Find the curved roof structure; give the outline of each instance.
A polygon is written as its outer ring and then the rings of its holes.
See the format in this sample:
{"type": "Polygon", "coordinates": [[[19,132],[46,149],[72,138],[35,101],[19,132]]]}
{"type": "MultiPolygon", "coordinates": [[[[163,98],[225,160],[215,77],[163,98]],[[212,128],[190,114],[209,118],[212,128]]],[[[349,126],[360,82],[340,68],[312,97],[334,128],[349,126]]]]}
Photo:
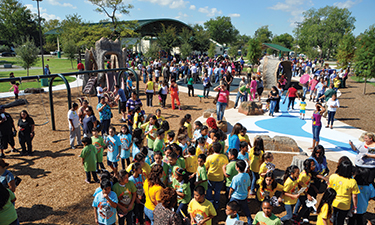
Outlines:
{"type": "MultiPolygon", "coordinates": [[[[150,19],[134,20],[137,24],[135,31],[141,35],[141,37],[148,36],[157,36],[157,32],[158,33],[162,30],[162,26],[163,24],[166,28],[167,27],[171,26],[176,28],[176,32],[179,33],[183,30],[181,29],[185,27],[188,29],[192,31],[193,29],[188,25],[178,20],[167,18],[162,18],[158,19],[150,19]]],[[[44,33],[47,34],[59,34],[61,28],[57,28],[44,33]]],[[[106,25],[111,23],[109,22],[105,22],[101,23],[91,23],[88,25],[96,25],[101,24],[106,25]]]]}

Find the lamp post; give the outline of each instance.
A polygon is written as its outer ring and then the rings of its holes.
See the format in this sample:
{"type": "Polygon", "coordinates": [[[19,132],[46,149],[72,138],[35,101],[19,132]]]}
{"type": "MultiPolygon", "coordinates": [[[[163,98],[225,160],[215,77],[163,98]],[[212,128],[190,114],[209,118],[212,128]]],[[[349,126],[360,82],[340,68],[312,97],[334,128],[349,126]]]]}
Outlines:
{"type": "Polygon", "coordinates": [[[42,58],[42,65],[43,75],[45,75],[44,65],[44,61],[43,46],[42,35],[41,24],[40,11],[39,6],[39,2],[43,1],[41,0],[32,0],[37,2],[38,16],[39,33],[40,41],[41,54],[42,58]]]}

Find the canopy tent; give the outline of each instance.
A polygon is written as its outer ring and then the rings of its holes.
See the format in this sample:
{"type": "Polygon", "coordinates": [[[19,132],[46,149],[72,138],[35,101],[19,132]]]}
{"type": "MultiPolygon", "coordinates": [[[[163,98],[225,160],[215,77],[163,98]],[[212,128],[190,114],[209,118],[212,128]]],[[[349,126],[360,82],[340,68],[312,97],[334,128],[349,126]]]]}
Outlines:
{"type": "Polygon", "coordinates": [[[293,51],[285,47],[272,43],[262,43],[262,48],[263,50],[267,48],[270,48],[275,50],[279,53],[279,57],[281,57],[281,52],[291,52],[293,51]]]}

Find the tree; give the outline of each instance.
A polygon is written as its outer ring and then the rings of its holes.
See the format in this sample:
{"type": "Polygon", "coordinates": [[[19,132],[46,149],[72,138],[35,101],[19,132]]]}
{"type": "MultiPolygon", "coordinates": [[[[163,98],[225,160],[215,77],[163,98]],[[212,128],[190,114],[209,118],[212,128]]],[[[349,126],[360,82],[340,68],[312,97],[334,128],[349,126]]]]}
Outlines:
{"type": "Polygon", "coordinates": [[[31,37],[25,37],[27,38],[23,38],[22,44],[16,45],[15,51],[17,55],[17,59],[18,59],[22,67],[27,70],[27,76],[29,76],[29,68],[36,64],[39,59],[38,57],[39,49],[30,38],[31,37]]]}
{"type": "Polygon", "coordinates": [[[97,6],[98,7],[94,10],[96,11],[105,14],[111,21],[113,28],[113,32],[111,36],[111,37],[115,37],[126,36],[123,32],[128,33],[129,31],[126,27],[125,23],[123,22],[119,22],[117,17],[116,16],[116,12],[118,12],[121,14],[129,14],[129,9],[133,9],[133,5],[124,3],[123,0],[88,0],[93,4],[97,6]]]}
{"type": "Polygon", "coordinates": [[[0,45],[0,52],[9,52],[11,50],[9,46],[5,45],[0,45]]]}
{"type": "Polygon", "coordinates": [[[347,30],[352,30],[355,28],[354,23],[356,21],[354,17],[351,16],[351,12],[345,8],[339,8],[335,6],[326,6],[326,7],[318,9],[313,8],[308,10],[303,13],[304,17],[303,21],[294,31],[298,39],[298,43],[302,50],[305,51],[313,47],[320,47],[322,56],[326,55],[327,59],[330,57],[331,53],[336,51],[339,41],[343,36],[347,30]]]}
{"type": "Polygon", "coordinates": [[[180,47],[180,51],[183,59],[185,59],[191,54],[192,50],[192,48],[190,44],[188,43],[183,43],[180,47]]]}
{"type": "Polygon", "coordinates": [[[193,49],[192,48],[192,43],[191,45],[192,39],[192,32],[188,29],[185,26],[180,33],[179,35],[180,43],[180,51],[183,58],[186,59],[191,53],[193,49]]]}
{"type": "Polygon", "coordinates": [[[73,40],[68,40],[63,44],[64,52],[64,56],[65,56],[71,61],[71,65],[72,69],[74,69],[73,66],[73,60],[75,59],[75,55],[77,52],[77,47],[74,42],[73,40]]]}
{"type": "Polygon", "coordinates": [[[249,42],[248,43],[248,52],[247,57],[251,64],[258,64],[259,62],[259,60],[262,55],[262,49],[261,42],[258,40],[254,38],[250,38],[249,42]]]}
{"type": "Polygon", "coordinates": [[[36,16],[25,6],[17,0],[0,0],[0,40],[6,41],[10,44],[14,42],[20,45],[23,41],[21,37],[29,36],[32,41],[39,47],[39,40],[38,25],[36,16]]]}
{"type": "Polygon", "coordinates": [[[230,49],[229,47],[228,53],[230,56],[235,58],[238,54],[238,51],[240,47],[238,44],[234,44],[230,45],[230,49]]]}
{"type": "Polygon", "coordinates": [[[158,44],[154,42],[150,44],[150,46],[146,52],[145,55],[147,57],[147,61],[149,59],[154,59],[159,58],[159,51],[160,49],[158,45],[156,45],[158,44]]]}
{"type": "Polygon", "coordinates": [[[366,94],[366,84],[368,79],[375,78],[375,25],[371,25],[365,32],[360,34],[357,41],[355,55],[354,59],[355,63],[355,69],[356,75],[365,79],[364,94],[366,94]]]}
{"type": "Polygon", "coordinates": [[[194,24],[196,25],[192,26],[193,30],[193,35],[191,40],[192,42],[192,46],[193,50],[198,51],[202,53],[207,51],[209,49],[210,45],[210,40],[208,31],[204,30],[203,26],[202,26],[198,24],[194,24]]]}
{"type": "Polygon", "coordinates": [[[247,55],[247,51],[248,43],[250,39],[250,36],[249,36],[245,34],[243,35],[238,35],[236,39],[237,39],[236,44],[238,47],[238,49],[241,49],[241,55],[247,55]]]}
{"type": "Polygon", "coordinates": [[[172,52],[173,47],[177,46],[178,42],[178,38],[176,32],[176,28],[172,26],[170,26],[166,28],[164,24],[162,24],[162,30],[161,32],[157,34],[157,42],[159,46],[162,50],[165,50],[170,56],[171,50],[172,52]]]}
{"type": "Polygon", "coordinates": [[[215,44],[211,42],[208,50],[208,55],[211,59],[212,58],[215,56],[216,45],[215,44]]]}
{"type": "Polygon", "coordinates": [[[291,49],[293,46],[294,39],[293,36],[287,33],[286,33],[279,35],[275,35],[272,40],[272,43],[274,43],[285,47],[291,49]]]}
{"type": "Polygon", "coordinates": [[[47,21],[43,20],[42,27],[42,31],[44,35],[43,35],[45,39],[45,44],[43,47],[47,52],[49,51],[53,51],[57,49],[57,40],[58,34],[51,34],[45,35],[45,33],[54,29],[57,29],[61,27],[61,24],[59,20],[55,19],[52,19],[47,21]]]}
{"type": "Polygon", "coordinates": [[[230,44],[236,41],[236,38],[239,33],[239,32],[234,26],[231,21],[230,17],[223,16],[219,16],[214,19],[210,19],[210,20],[205,22],[204,25],[205,29],[209,32],[210,38],[216,41],[221,44],[230,44]]]}
{"type": "Polygon", "coordinates": [[[271,43],[272,36],[273,36],[271,31],[268,29],[268,25],[264,26],[263,26],[257,29],[254,34],[254,38],[258,40],[261,43],[271,43]]]}
{"type": "Polygon", "coordinates": [[[346,68],[348,67],[350,62],[353,60],[355,52],[355,38],[351,31],[348,30],[340,41],[338,46],[336,58],[337,58],[339,68],[346,68]]]}

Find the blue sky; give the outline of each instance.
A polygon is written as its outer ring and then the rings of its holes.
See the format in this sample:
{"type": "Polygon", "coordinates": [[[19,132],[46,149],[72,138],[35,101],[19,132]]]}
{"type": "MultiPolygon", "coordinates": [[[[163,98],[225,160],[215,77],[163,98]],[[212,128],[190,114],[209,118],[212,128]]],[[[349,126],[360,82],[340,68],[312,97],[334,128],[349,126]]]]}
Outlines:
{"type": "MultiPolygon", "coordinates": [[[[268,25],[273,34],[281,34],[286,32],[291,34],[295,26],[295,21],[299,22],[303,20],[302,12],[314,7],[319,8],[329,5],[334,5],[343,8],[348,8],[356,19],[354,34],[358,35],[370,26],[375,23],[375,0],[265,0],[236,0],[232,1],[214,0],[203,0],[199,1],[193,0],[123,0],[134,6],[129,15],[118,15],[121,20],[131,20],[157,18],[174,18],[189,24],[193,24],[197,23],[202,24],[206,21],[217,16],[230,16],[235,27],[239,30],[241,34],[254,35],[254,31],[261,26],[268,25]]],[[[77,13],[86,21],[97,22],[102,19],[106,19],[105,14],[100,14],[94,11],[95,7],[87,0],[43,0],[40,4],[42,16],[47,19],[64,19],[66,15],[77,13]]],[[[36,2],[29,0],[21,0],[31,11],[36,13],[36,2]]]]}

